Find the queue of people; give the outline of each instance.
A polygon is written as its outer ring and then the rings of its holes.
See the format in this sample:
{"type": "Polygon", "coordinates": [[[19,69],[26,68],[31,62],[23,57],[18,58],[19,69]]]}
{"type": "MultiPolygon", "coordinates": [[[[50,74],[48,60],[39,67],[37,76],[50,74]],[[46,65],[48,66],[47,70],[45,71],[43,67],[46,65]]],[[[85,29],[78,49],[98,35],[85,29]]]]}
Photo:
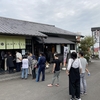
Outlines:
{"type": "MultiPolygon", "coordinates": [[[[76,52],[72,52],[71,54],[71,58],[68,61],[67,69],[66,72],[69,78],[69,95],[71,95],[71,99],[69,100],[81,100],[81,95],[83,95],[87,94],[87,87],[86,83],[85,72],[87,72],[89,76],[90,74],[90,73],[88,69],[87,70],[87,65],[88,65],[87,61],[84,57],[84,53],[82,52],[83,51],[79,52],[79,57],[77,57],[77,53],[76,52]]],[[[46,60],[46,59],[43,53],[44,52],[41,52],[39,57],[37,61],[34,61],[32,57],[32,56],[31,52],[28,57],[23,59],[22,62],[22,79],[24,78],[23,75],[23,69],[26,74],[25,75],[25,79],[27,79],[28,73],[28,67],[31,66],[31,68],[32,76],[36,75],[35,76],[34,78],[36,78],[36,82],[39,82],[40,80],[40,76],[42,72],[42,77],[41,81],[45,81],[45,70],[46,64],[45,66],[46,60]],[[37,72],[35,72],[36,70],[37,67],[37,72]],[[24,69],[25,68],[27,69],[24,69]],[[34,72],[34,75],[33,74],[34,72]]],[[[54,60],[52,61],[53,65],[52,73],[54,74],[52,80],[51,84],[46,85],[49,87],[52,87],[54,84],[56,77],[57,79],[57,84],[54,85],[58,87],[59,85],[60,68],[60,66],[61,60],[60,62],[57,52],[54,56],[54,60]]]]}
{"type": "MultiPolygon", "coordinates": [[[[84,58],[84,53],[82,51],[78,53],[79,57],[77,57],[77,53],[76,52],[72,52],[71,54],[71,58],[68,61],[67,69],[66,72],[69,78],[69,95],[71,95],[71,99],[69,100],[81,100],[81,95],[83,95],[87,94],[87,87],[86,80],[86,76],[85,72],[87,72],[89,76],[90,74],[90,73],[88,69],[87,70],[88,63],[86,59],[84,58]]],[[[34,56],[36,55],[32,55],[32,53],[27,53],[29,54],[22,57],[21,53],[20,53],[16,51],[16,71],[18,71],[18,73],[21,69],[22,71],[21,78],[23,79],[27,79],[29,74],[34,80],[35,78],[37,83],[38,82],[40,81],[40,76],[42,72],[42,77],[41,81],[45,81],[45,73],[46,61],[46,57],[45,57],[43,52],[40,52],[38,59],[34,56]]],[[[57,53],[54,56],[54,60],[50,63],[53,63],[53,67],[52,71],[53,75],[54,73],[51,84],[46,85],[49,87],[52,87],[54,84],[56,77],[57,79],[57,84],[55,84],[55,86],[59,86],[60,67],[60,63],[62,63],[62,60],[61,62],[57,53]]],[[[9,51],[8,53],[7,60],[7,66],[9,69],[9,73],[12,72],[14,72],[14,64],[12,55],[9,51]]]]}

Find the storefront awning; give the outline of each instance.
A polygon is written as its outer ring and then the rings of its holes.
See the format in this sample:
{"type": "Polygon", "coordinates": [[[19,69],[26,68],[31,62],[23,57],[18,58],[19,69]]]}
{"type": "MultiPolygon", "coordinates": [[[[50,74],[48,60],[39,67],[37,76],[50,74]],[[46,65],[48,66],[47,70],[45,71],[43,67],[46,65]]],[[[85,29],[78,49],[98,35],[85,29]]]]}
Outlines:
{"type": "Polygon", "coordinates": [[[36,39],[39,43],[43,43],[44,41],[44,44],[75,44],[75,43],[66,39],[58,37],[46,37],[48,38],[44,38],[43,40],[40,38],[36,39]]]}

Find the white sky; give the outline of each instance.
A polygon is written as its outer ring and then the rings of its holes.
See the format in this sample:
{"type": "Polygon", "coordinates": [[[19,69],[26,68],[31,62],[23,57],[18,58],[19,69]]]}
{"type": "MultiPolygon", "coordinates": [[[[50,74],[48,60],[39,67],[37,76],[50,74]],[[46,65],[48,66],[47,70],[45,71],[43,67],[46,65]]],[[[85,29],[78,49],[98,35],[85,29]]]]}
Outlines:
{"type": "Polygon", "coordinates": [[[75,32],[79,32],[83,35],[91,35],[91,27],[100,27],[100,0],[0,0],[0,16],[3,17],[12,18],[17,19],[30,21],[42,23],[54,25],[57,27],[70,31],[75,32]]]}

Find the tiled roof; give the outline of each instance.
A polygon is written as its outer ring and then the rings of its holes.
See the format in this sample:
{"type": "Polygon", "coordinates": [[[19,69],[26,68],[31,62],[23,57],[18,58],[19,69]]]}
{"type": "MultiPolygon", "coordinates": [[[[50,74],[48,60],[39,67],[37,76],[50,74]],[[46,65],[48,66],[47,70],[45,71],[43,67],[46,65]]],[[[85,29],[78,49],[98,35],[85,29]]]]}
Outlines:
{"type": "Polygon", "coordinates": [[[42,33],[51,33],[56,34],[69,35],[74,35],[75,36],[80,35],[72,32],[71,32],[58,28],[53,25],[44,24],[32,22],[19,20],[7,18],[0,17],[0,33],[5,34],[5,33],[8,34],[12,34],[23,35],[38,36],[44,37],[48,36],[42,33]]]}
{"type": "Polygon", "coordinates": [[[70,44],[75,44],[75,43],[66,39],[58,37],[52,37],[44,38],[43,42],[41,39],[41,38],[38,37],[36,40],[40,43],[43,43],[44,41],[44,44],[67,44],[65,43],[70,44]],[[52,41],[51,42],[51,40],[52,40],[52,41]]]}

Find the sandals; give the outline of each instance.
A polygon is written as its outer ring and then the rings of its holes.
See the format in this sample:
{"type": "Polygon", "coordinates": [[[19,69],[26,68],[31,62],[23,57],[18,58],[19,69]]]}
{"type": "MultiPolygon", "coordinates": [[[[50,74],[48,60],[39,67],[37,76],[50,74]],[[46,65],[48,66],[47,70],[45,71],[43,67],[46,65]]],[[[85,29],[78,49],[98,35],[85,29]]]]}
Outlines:
{"type": "MultiPolygon", "coordinates": [[[[51,84],[46,85],[49,87],[50,87],[54,86],[51,84]]],[[[55,86],[59,87],[59,84],[55,84],[55,86]]]]}
{"type": "Polygon", "coordinates": [[[59,84],[55,84],[55,86],[59,87],[59,84]]]}
{"type": "Polygon", "coordinates": [[[49,87],[50,87],[54,86],[51,84],[46,85],[49,87]]]}

